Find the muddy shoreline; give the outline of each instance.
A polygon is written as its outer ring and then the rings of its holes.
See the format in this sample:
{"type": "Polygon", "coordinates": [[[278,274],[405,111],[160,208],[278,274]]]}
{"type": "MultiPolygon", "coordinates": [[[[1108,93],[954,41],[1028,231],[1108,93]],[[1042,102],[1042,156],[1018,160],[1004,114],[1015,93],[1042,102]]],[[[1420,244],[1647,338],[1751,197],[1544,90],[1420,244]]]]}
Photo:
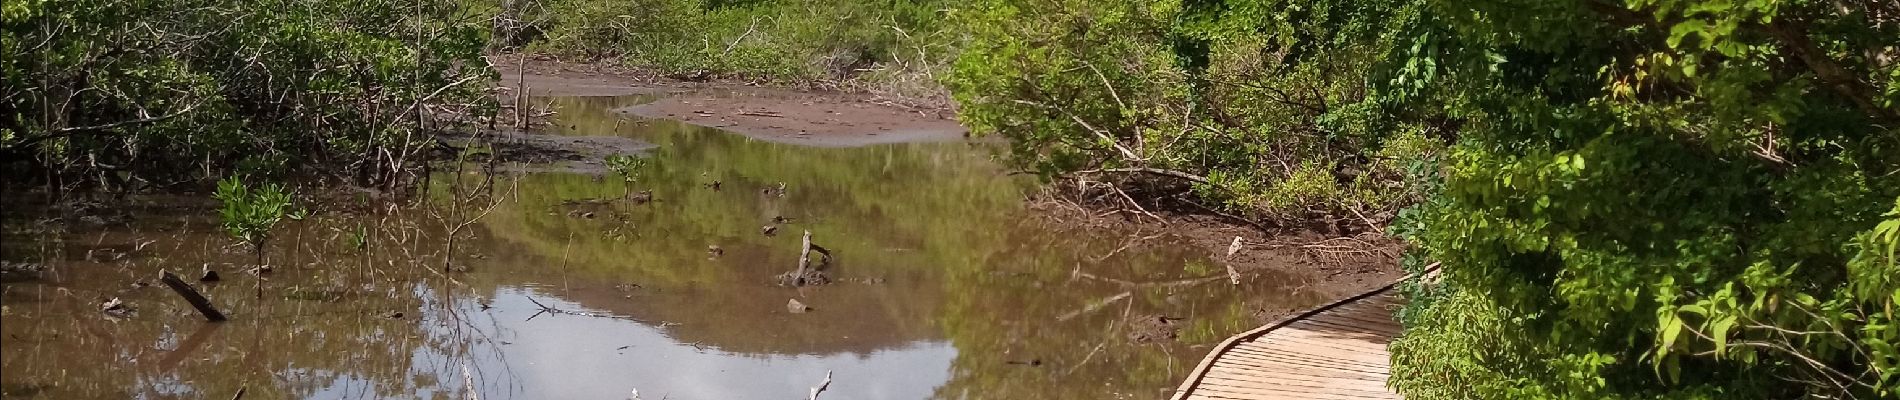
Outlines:
{"type": "MultiPolygon", "coordinates": [[[[644,118],[667,119],[729,131],[759,140],[812,147],[852,147],[883,144],[964,140],[967,131],[949,117],[951,110],[909,108],[864,94],[759,87],[747,82],[722,81],[686,82],[631,69],[533,59],[524,69],[503,65],[505,86],[525,82],[536,96],[593,96],[652,95],[656,100],[617,111],[644,118]]],[[[1294,227],[1272,232],[1210,214],[1165,210],[1153,213],[1162,220],[1107,204],[1087,204],[1063,200],[1047,191],[1025,199],[1026,206],[1045,224],[1083,230],[1115,232],[1132,240],[1120,252],[1153,250],[1160,242],[1140,239],[1164,235],[1181,238],[1197,250],[1216,256],[1245,278],[1268,272],[1306,276],[1305,287],[1340,298],[1375,288],[1403,275],[1398,263],[1404,244],[1375,233],[1342,234],[1294,227]],[[1242,250],[1228,257],[1226,253],[1236,237],[1241,237],[1242,250]]],[[[1248,311],[1263,323],[1300,311],[1250,303],[1248,311]]]]}
{"type": "Polygon", "coordinates": [[[510,96],[523,90],[531,97],[555,97],[650,96],[652,101],[619,110],[637,117],[675,120],[699,126],[715,128],[770,142],[817,147],[854,147],[898,143],[964,141],[967,132],[947,108],[909,106],[908,101],[855,92],[762,86],[749,82],[723,80],[689,81],[668,78],[649,72],[600,65],[564,63],[550,60],[533,59],[525,64],[514,64],[498,58],[499,80],[496,85],[503,89],[502,101],[512,103],[510,96]]]}

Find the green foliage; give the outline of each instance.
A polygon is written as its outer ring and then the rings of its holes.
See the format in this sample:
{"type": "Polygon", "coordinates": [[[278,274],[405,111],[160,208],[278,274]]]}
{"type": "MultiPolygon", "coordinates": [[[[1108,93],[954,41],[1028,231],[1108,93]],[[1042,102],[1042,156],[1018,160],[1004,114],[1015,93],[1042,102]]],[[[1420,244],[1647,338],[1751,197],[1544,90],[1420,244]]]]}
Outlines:
{"type": "Polygon", "coordinates": [[[627,155],[616,154],[609,156],[605,159],[606,165],[609,170],[620,176],[625,183],[631,183],[637,181],[644,172],[648,164],[648,160],[644,158],[627,155]]]}
{"type": "Polygon", "coordinates": [[[544,41],[530,47],[593,59],[617,58],[620,62],[673,74],[710,74],[789,81],[833,80],[853,77],[867,71],[889,72],[903,70],[926,75],[932,64],[941,63],[948,54],[928,54],[929,49],[943,47],[944,38],[936,35],[942,0],[873,2],[842,0],[768,0],[746,1],[687,0],[612,0],[608,1],[548,0],[540,3],[520,2],[530,11],[520,18],[543,27],[544,41]]]}
{"type": "Polygon", "coordinates": [[[1441,110],[1462,137],[1446,156],[1442,191],[1396,227],[1445,268],[1440,285],[1419,289],[1404,318],[1413,329],[1394,344],[1394,385],[1409,398],[1766,398],[1827,397],[1891,398],[1896,395],[1894,305],[1900,298],[1900,267],[1880,253],[1886,203],[1900,196],[1900,132],[1896,132],[1891,58],[1900,41],[1900,21],[1866,3],[1684,1],[1572,2],[1494,1],[1428,1],[1414,44],[1396,50],[1391,82],[1415,108],[1441,110]]]}
{"type": "Polygon", "coordinates": [[[962,120],[977,133],[1007,137],[1017,166],[1051,177],[1077,171],[1134,167],[1167,169],[1206,176],[1193,193],[1236,210],[1286,219],[1346,211],[1376,216],[1415,203],[1393,228],[1419,246],[1415,259],[1436,261],[1445,267],[1441,284],[1417,288],[1404,319],[1416,328],[1395,344],[1395,385],[1410,398],[1683,398],[1894,397],[1894,305],[1900,268],[1875,251],[1897,234],[1879,216],[1900,192],[1899,74],[1900,22],[1893,10],[1871,3],[1682,1],[1552,2],[1527,0],[1267,1],[1133,3],[1084,0],[998,1],[976,1],[952,14],[969,38],[945,82],[962,107],[962,120]]]}
{"type": "Polygon", "coordinates": [[[272,172],[329,172],[367,184],[383,184],[398,179],[428,141],[414,134],[421,104],[443,112],[443,106],[492,102],[478,90],[490,77],[481,55],[483,25],[446,0],[376,0],[360,2],[193,0],[39,0],[7,3],[0,35],[0,97],[6,104],[0,115],[0,151],[13,159],[34,158],[41,166],[80,177],[123,171],[137,179],[164,182],[196,180],[223,174],[245,159],[253,166],[278,166],[272,172]],[[312,164],[343,168],[311,169],[312,164]]]}
{"type": "Polygon", "coordinates": [[[1077,0],[1016,2],[999,0],[978,2],[952,15],[970,37],[945,81],[960,106],[960,119],[978,134],[1001,135],[1011,139],[1011,154],[1024,168],[1046,175],[1099,166],[1129,166],[1144,156],[1145,137],[1179,119],[1188,102],[1187,75],[1173,66],[1174,58],[1167,48],[1156,44],[1167,40],[1168,20],[1179,12],[1179,2],[1136,3],[1077,0]]]}
{"type": "Polygon", "coordinates": [[[1211,1],[1139,3],[1080,0],[980,1],[956,11],[954,22],[970,36],[946,82],[961,107],[961,119],[976,133],[1010,138],[1012,162],[1047,178],[1076,171],[1130,167],[1160,168],[1207,176],[1195,193],[1233,210],[1287,219],[1364,210],[1366,214],[1388,213],[1423,196],[1401,168],[1430,158],[1444,146],[1432,139],[1433,127],[1396,120],[1380,90],[1369,79],[1385,50],[1399,40],[1397,28],[1412,21],[1417,10],[1401,2],[1332,3],[1211,1]]]}
{"type": "Polygon", "coordinates": [[[362,251],[368,249],[369,239],[369,233],[365,226],[359,225],[350,231],[346,238],[348,246],[348,250],[357,251],[362,251]]]}
{"type": "Polygon", "coordinates": [[[609,156],[605,159],[607,168],[620,177],[625,189],[626,194],[631,195],[633,191],[632,184],[648,173],[649,165],[649,160],[645,158],[627,155],[616,154],[609,156]]]}
{"type": "Polygon", "coordinates": [[[271,230],[278,222],[287,217],[301,219],[302,211],[292,211],[290,196],[280,184],[268,183],[252,187],[235,175],[219,181],[214,197],[221,202],[220,214],[222,222],[221,226],[231,237],[251,246],[259,253],[267,241],[271,230]]]}

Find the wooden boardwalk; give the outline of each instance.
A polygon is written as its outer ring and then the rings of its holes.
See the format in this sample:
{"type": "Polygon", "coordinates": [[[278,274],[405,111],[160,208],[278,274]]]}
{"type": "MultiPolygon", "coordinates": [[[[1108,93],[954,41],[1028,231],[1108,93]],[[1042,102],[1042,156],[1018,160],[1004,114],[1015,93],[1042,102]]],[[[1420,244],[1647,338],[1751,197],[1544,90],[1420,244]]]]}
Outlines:
{"type": "Polygon", "coordinates": [[[1394,315],[1403,303],[1395,284],[1335,302],[1229,338],[1211,351],[1176,391],[1173,400],[1319,399],[1324,400],[1399,399],[1403,398],[1386,387],[1390,366],[1387,344],[1402,331],[1394,315]]]}

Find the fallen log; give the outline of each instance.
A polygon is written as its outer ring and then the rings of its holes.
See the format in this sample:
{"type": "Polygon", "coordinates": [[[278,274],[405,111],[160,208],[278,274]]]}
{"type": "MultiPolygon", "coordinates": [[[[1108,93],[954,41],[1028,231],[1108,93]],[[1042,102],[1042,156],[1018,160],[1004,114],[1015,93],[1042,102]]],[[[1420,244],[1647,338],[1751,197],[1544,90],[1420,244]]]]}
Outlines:
{"type": "Polygon", "coordinates": [[[176,275],[168,271],[161,271],[160,281],[183,298],[210,322],[222,322],[227,320],[226,316],[222,313],[204,296],[176,275]]]}

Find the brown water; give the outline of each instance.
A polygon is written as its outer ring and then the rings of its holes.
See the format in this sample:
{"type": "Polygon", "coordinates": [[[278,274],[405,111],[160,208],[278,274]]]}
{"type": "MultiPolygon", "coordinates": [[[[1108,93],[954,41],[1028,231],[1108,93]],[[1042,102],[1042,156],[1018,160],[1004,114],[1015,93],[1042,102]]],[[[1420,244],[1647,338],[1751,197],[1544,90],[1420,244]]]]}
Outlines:
{"type": "Polygon", "coordinates": [[[617,178],[555,173],[523,173],[496,177],[504,203],[459,233],[453,264],[467,272],[440,272],[448,219],[480,213],[444,211],[442,190],[425,207],[346,201],[323,205],[315,217],[282,225],[266,254],[275,271],[255,276],[241,271],[253,258],[220,233],[210,201],[145,197],[130,205],[131,223],[98,226],[10,205],[1,259],[47,264],[38,278],[8,278],[0,295],[0,388],[8,398],[87,399],[229,398],[242,389],[248,398],[622,399],[746,399],[801,399],[830,371],[834,379],[822,399],[1159,399],[1222,337],[1258,324],[1242,303],[1305,306],[1321,299],[1297,289],[1296,277],[1265,275],[1239,287],[1227,284],[1206,254],[1163,237],[1139,251],[1114,252],[1133,239],[1122,233],[1073,230],[1032,218],[1021,202],[1031,183],[1006,176],[981,145],[962,143],[892,144],[853,148],[811,148],[772,143],[674,122],[625,119],[609,110],[636,103],[638,98],[555,98],[563,134],[628,136],[658,145],[646,154],[654,164],[632,189],[653,191],[654,202],[564,205],[564,201],[619,197],[629,190],[617,178]],[[159,269],[195,273],[208,263],[226,279],[199,285],[233,320],[206,324],[170,291],[150,284],[159,269]],[[837,283],[800,289],[774,285],[773,276],[794,268],[804,229],[839,257],[830,270],[837,283]],[[1179,318],[1179,340],[1133,341],[1131,321],[1156,316],[1179,318]],[[110,317],[98,305],[116,296],[137,311],[110,317]],[[793,219],[768,238],[759,229],[780,215],[793,219]],[[806,314],[787,311],[789,298],[812,306],[806,314]],[[784,196],[760,192],[784,183],[784,196]]]}

